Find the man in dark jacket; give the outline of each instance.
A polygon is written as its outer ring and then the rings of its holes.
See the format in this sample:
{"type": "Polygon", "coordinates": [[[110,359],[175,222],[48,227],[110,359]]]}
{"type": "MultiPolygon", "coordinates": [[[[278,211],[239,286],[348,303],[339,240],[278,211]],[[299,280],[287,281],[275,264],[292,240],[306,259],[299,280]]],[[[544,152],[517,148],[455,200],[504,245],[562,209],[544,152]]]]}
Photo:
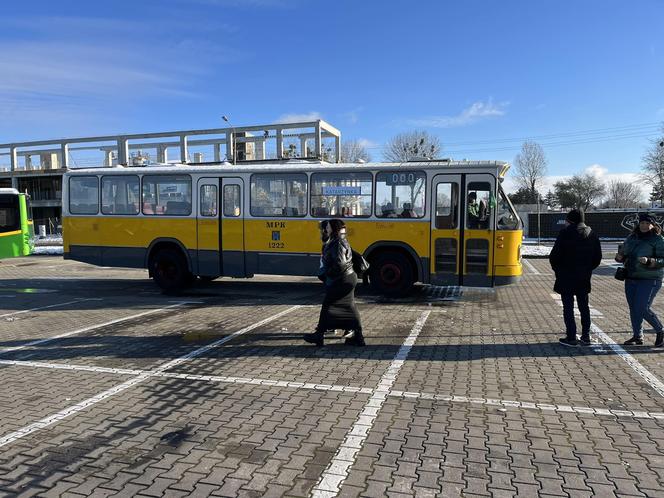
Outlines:
{"type": "Polygon", "coordinates": [[[585,346],[591,345],[590,336],[591,321],[589,307],[589,294],[591,290],[591,281],[592,271],[601,264],[602,253],[599,239],[584,222],[584,215],[582,211],[574,209],[567,214],[566,221],[567,226],[560,231],[549,257],[551,266],[556,276],[554,291],[560,294],[563,306],[563,313],[566,330],[566,337],[560,339],[560,343],[567,346],[576,346],[578,342],[576,337],[577,331],[574,314],[574,297],[576,297],[578,307],[581,317],[582,331],[580,343],[585,346]]]}

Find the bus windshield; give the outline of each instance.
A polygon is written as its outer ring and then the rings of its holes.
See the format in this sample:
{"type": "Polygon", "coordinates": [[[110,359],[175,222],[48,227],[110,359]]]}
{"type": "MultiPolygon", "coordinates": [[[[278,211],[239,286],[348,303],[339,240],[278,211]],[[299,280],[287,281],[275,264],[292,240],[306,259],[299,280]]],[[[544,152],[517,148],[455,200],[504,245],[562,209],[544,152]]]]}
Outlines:
{"type": "Polygon", "coordinates": [[[4,233],[19,230],[20,224],[19,199],[17,195],[13,195],[0,195],[0,233],[4,233]]]}
{"type": "Polygon", "coordinates": [[[515,230],[521,228],[521,222],[512,204],[508,197],[504,192],[501,185],[499,186],[498,193],[497,218],[496,216],[498,230],[515,230]]]}

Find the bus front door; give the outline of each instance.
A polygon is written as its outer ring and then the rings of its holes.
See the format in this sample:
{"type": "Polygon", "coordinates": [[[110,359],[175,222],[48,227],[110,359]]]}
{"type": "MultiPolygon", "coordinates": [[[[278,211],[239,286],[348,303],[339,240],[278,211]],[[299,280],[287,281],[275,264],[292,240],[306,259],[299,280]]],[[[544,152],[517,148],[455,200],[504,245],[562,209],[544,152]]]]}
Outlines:
{"type": "Polygon", "coordinates": [[[462,183],[462,175],[454,174],[442,174],[434,176],[432,185],[431,230],[430,271],[432,284],[441,285],[459,285],[463,283],[462,261],[463,235],[462,224],[460,218],[460,195],[462,183]]]}
{"type": "Polygon", "coordinates": [[[221,239],[220,243],[222,263],[222,274],[226,276],[239,277],[248,277],[245,264],[244,209],[244,181],[240,178],[222,178],[222,196],[221,239]]]}
{"type": "Polygon", "coordinates": [[[201,276],[213,278],[220,276],[222,267],[221,254],[219,247],[220,235],[219,208],[220,203],[219,178],[199,178],[198,183],[197,240],[197,256],[195,273],[201,276]]]}
{"type": "Polygon", "coordinates": [[[465,174],[463,180],[464,194],[462,198],[465,202],[465,207],[463,211],[463,272],[463,285],[469,286],[488,287],[493,286],[493,247],[495,208],[496,204],[495,197],[496,179],[492,174],[465,174]]]}

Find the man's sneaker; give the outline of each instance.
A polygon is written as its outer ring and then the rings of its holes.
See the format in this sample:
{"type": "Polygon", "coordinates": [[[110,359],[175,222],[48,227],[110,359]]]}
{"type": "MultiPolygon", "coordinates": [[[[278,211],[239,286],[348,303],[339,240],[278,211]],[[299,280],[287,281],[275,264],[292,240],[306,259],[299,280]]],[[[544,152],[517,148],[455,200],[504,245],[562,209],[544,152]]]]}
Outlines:
{"type": "Polygon", "coordinates": [[[567,346],[574,347],[578,346],[578,341],[575,339],[570,339],[566,337],[564,338],[560,338],[559,340],[560,344],[567,346]]]}
{"type": "Polygon", "coordinates": [[[664,332],[658,332],[656,336],[654,347],[663,347],[664,345],[664,332]]]}
{"type": "Polygon", "coordinates": [[[633,337],[623,343],[625,345],[643,345],[643,340],[641,337],[637,337],[633,336],[633,337]]]}
{"type": "Polygon", "coordinates": [[[345,339],[353,339],[355,336],[355,331],[353,330],[345,330],[342,338],[345,339]]]}
{"type": "Polygon", "coordinates": [[[592,342],[590,338],[591,337],[586,337],[582,336],[579,342],[581,346],[591,346],[592,342]]]}

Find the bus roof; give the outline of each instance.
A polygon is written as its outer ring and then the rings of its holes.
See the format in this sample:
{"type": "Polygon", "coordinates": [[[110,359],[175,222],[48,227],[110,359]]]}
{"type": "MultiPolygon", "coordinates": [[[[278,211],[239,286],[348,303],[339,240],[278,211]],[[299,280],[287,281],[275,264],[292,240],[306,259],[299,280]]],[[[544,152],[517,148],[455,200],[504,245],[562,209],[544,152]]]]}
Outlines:
{"type": "Polygon", "coordinates": [[[248,164],[234,165],[227,163],[185,164],[180,163],[139,166],[129,166],[103,167],[80,169],[71,169],[65,174],[111,174],[142,173],[146,174],[159,173],[181,174],[186,173],[243,173],[266,172],[274,173],[283,172],[331,172],[352,169],[358,171],[395,170],[446,170],[450,172],[475,171],[488,171],[495,172],[498,177],[503,178],[510,166],[508,162],[500,161],[419,161],[396,163],[330,163],[317,161],[297,160],[282,161],[256,162],[248,164]]]}
{"type": "Polygon", "coordinates": [[[10,194],[17,195],[21,193],[16,189],[14,188],[0,188],[0,194],[10,194]]]}

